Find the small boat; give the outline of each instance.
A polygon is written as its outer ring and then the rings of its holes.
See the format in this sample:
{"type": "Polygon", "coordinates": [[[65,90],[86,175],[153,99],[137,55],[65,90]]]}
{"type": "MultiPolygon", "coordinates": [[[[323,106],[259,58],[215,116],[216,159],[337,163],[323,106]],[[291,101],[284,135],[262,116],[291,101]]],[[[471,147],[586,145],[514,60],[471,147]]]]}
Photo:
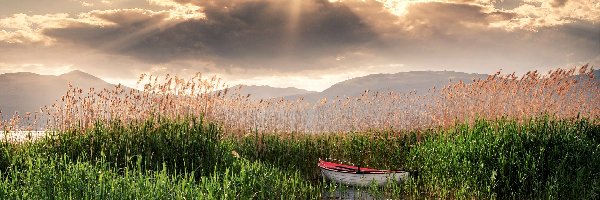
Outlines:
{"type": "Polygon", "coordinates": [[[405,178],[410,174],[404,171],[396,170],[381,170],[340,164],[332,162],[329,162],[319,159],[319,166],[324,177],[325,177],[335,182],[355,186],[364,186],[362,187],[370,186],[374,181],[377,186],[383,186],[389,181],[393,181],[397,183],[401,182],[405,178]]]}

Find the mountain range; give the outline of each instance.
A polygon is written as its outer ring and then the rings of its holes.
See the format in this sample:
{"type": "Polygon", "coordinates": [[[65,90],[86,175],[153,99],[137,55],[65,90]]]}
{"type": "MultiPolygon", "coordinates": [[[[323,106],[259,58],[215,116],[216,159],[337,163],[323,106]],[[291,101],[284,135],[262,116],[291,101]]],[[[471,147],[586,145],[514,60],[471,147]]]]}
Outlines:
{"type": "Polygon", "coordinates": [[[252,85],[235,85],[237,86],[230,87],[229,90],[233,91],[241,96],[249,96],[249,98],[257,100],[262,99],[266,99],[282,97],[298,95],[306,95],[318,92],[310,91],[293,87],[281,88],[273,87],[265,85],[260,86],[252,85]]]}
{"type": "Polygon", "coordinates": [[[353,96],[359,95],[366,90],[373,91],[389,91],[406,92],[415,91],[418,93],[423,93],[434,87],[440,88],[453,82],[464,81],[469,82],[475,79],[488,77],[484,74],[472,74],[460,72],[448,71],[413,71],[409,72],[401,72],[393,74],[373,74],[361,77],[354,78],[335,84],[321,92],[312,93],[300,95],[287,96],[286,99],[295,99],[301,97],[308,101],[316,101],[320,99],[326,98],[330,99],[338,97],[353,96]]]}
{"type": "MultiPolygon", "coordinates": [[[[420,94],[434,87],[440,88],[450,83],[459,81],[470,82],[474,79],[483,79],[488,76],[484,74],[473,74],[450,71],[412,71],[392,74],[375,74],[354,78],[335,84],[321,92],[309,91],[292,87],[284,88],[277,88],[269,86],[251,86],[243,85],[238,93],[243,96],[249,95],[253,99],[285,98],[291,101],[302,97],[307,101],[316,101],[323,98],[332,98],[358,95],[366,90],[375,91],[393,91],[404,92],[415,91],[420,94]]],[[[113,89],[114,85],[87,73],[78,70],[57,76],[51,75],[42,75],[26,72],[0,74],[0,109],[4,120],[16,112],[22,113],[39,111],[40,107],[51,104],[65,94],[69,82],[80,88],[113,89]]],[[[600,77],[600,70],[595,70],[596,77],[600,77]]],[[[236,90],[239,86],[230,87],[236,90]]]]}
{"type": "Polygon", "coordinates": [[[76,70],[68,73],[57,76],[51,75],[43,75],[27,72],[12,73],[0,74],[0,109],[4,120],[10,117],[17,111],[21,116],[26,112],[34,112],[39,111],[42,106],[51,104],[58,100],[66,93],[69,83],[80,88],[92,88],[100,89],[105,88],[109,89],[115,86],[101,79],[81,71],[76,70]]]}

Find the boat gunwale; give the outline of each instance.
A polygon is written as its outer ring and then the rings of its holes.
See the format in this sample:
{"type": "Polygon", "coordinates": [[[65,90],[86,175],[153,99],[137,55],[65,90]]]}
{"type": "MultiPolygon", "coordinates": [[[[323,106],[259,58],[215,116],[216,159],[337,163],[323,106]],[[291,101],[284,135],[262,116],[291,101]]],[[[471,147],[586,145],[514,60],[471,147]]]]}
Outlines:
{"type": "Polygon", "coordinates": [[[370,169],[365,171],[353,170],[342,170],[340,169],[327,167],[322,165],[323,162],[332,163],[337,165],[346,166],[350,166],[337,163],[320,160],[318,166],[322,169],[330,171],[343,173],[352,174],[390,174],[403,173],[407,173],[406,171],[398,170],[385,170],[371,169],[367,168],[365,169],[370,169]]]}

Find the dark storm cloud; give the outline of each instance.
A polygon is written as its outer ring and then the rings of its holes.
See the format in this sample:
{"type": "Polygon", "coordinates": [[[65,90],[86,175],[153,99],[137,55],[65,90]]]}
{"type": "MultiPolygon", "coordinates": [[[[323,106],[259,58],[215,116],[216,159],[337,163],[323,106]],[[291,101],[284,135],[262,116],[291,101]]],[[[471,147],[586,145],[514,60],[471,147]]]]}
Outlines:
{"type": "Polygon", "coordinates": [[[440,39],[457,33],[466,31],[471,32],[470,28],[465,30],[464,26],[469,24],[484,25],[486,18],[486,14],[481,12],[481,7],[479,6],[464,4],[453,4],[433,2],[429,3],[417,4],[410,6],[406,14],[405,20],[403,22],[408,31],[416,34],[417,37],[435,38],[440,39]]]}
{"type": "Polygon", "coordinates": [[[411,5],[399,25],[400,29],[390,29],[385,31],[397,33],[390,37],[386,38],[386,45],[384,50],[379,45],[378,57],[381,63],[400,62],[408,66],[416,66],[442,69],[450,66],[455,69],[464,70],[481,68],[494,69],[505,69],[519,71],[532,68],[551,67],[568,67],[563,65],[576,61],[589,60],[594,58],[600,54],[599,42],[600,38],[598,26],[588,22],[579,21],[569,24],[539,28],[535,31],[521,29],[507,30],[503,28],[490,28],[492,23],[511,21],[517,18],[515,13],[499,11],[488,11],[482,6],[467,4],[430,2],[411,5]]]}
{"type": "Polygon", "coordinates": [[[567,2],[569,0],[555,0],[550,4],[554,7],[560,7],[564,6],[567,2]]]}
{"type": "Polygon", "coordinates": [[[65,42],[74,42],[92,47],[97,47],[134,33],[139,33],[124,44],[104,49],[111,53],[130,55],[144,62],[162,63],[180,59],[207,59],[215,61],[219,66],[259,67],[285,69],[293,69],[297,67],[313,67],[316,61],[357,48],[364,44],[377,39],[377,34],[348,7],[343,4],[333,4],[323,0],[302,1],[297,18],[297,25],[290,28],[290,10],[292,1],[261,1],[201,1],[195,3],[203,7],[205,19],[184,21],[170,26],[159,26],[148,28],[164,20],[164,16],[141,17],[139,12],[113,14],[105,17],[117,25],[104,27],[90,26],[75,26],[58,29],[47,30],[46,34],[65,42]],[[137,20],[131,21],[135,16],[137,20]]]}
{"type": "Polygon", "coordinates": [[[128,47],[137,43],[142,38],[147,37],[160,31],[159,27],[155,25],[163,22],[169,15],[163,12],[154,12],[138,9],[129,9],[127,10],[119,10],[97,11],[89,12],[90,16],[102,19],[113,24],[100,26],[86,23],[75,22],[64,28],[60,28],[48,29],[44,31],[45,35],[58,39],[61,43],[65,44],[82,45],[90,48],[117,54],[122,53],[126,53],[128,47]]]}
{"type": "Polygon", "coordinates": [[[488,25],[493,22],[508,20],[512,19],[515,15],[511,13],[496,11],[489,13],[485,12],[484,7],[478,5],[466,4],[430,2],[411,5],[410,6],[405,17],[404,26],[412,26],[415,30],[408,30],[410,31],[419,33],[422,37],[424,34],[443,35],[460,33],[469,34],[478,34],[479,31],[489,29],[488,25]]]}
{"type": "Polygon", "coordinates": [[[586,22],[579,22],[577,23],[573,23],[562,26],[558,29],[562,32],[565,32],[573,37],[578,38],[585,40],[590,43],[597,44],[599,48],[598,50],[600,51],[600,26],[597,24],[586,22]]]}
{"type": "Polygon", "coordinates": [[[509,32],[500,28],[489,28],[490,24],[496,22],[510,20],[514,18],[516,14],[498,11],[486,12],[485,8],[477,5],[467,4],[432,2],[414,4],[408,7],[406,12],[395,26],[383,25],[379,28],[379,32],[385,32],[387,36],[380,46],[372,48],[377,49],[381,47],[387,47],[379,52],[390,62],[395,59],[400,60],[405,63],[417,60],[428,62],[432,59],[427,58],[432,52],[445,51],[450,51],[449,54],[466,51],[461,49],[477,46],[482,47],[489,44],[493,44],[498,40],[513,38],[521,33],[509,32]],[[390,52],[397,55],[390,55],[390,52]],[[500,38],[492,38],[496,36],[500,38]]]}
{"type": "Polygon", "coordinates": [[[410,4],[400,16],[394,15],[379,2],[371,1],[349,0],[334,4],[324,0],[300,0],[297,16],[293,14],[293,1],[268,0],[198,1],[179,0],[179,3],[200,6],[204,19],[173,19],[168,11],[157,12],[139,9],[96,11],[87,13],[92,17],[103,19],[111,24],[100,25],[81,22],[74,22],[63,28],[46,29],[45,35],[57,39],[57,45],[69,45],[133,59],[142,63],[136,66],[140,69],[157,63],[166,66],[175,66],[185,62],[185,67],[220,69],[223,74],[238,69],[247,70],[260,69],[272,73],[283,73],[314,69],[341,68],[355,69],[364,66],[400,64],[431,69],[450,67],[455,70],[470,71],[479,67],[498,69],[503,68],[561,67],[565,64],[595,59],[600,54],[599,29],[593,22],[572,20],[572,23],[538,27],[534,30],[522,28],[517,24],[512,29],[502,23],[520,23],[523,18],[515,11],[495,10],[485,6],[467,3],[422,2],[410,4]]]}
{"type": "MultiPolygon", "coordinates": [[[[533,68],[540,69],[545,69],[557,67],[574,67],[565,65],[596,58],[600,53],[600,47],[597,35],[595,38],[593,32],[598,33],[598,28],[590,25],[563,25],[555,27],[540,28],[536,33],[525,30],[519,30],[507,31],[495,29],[480,30],[473,33],[456,31],[450,36],[445,37],[439,36],[429,40],[423,39],[410,45],[397,47],[388,51],[388,55],[382,56],[390,58],[395,55],[396,59],[405,61],[404,64],[411,66],[436,67],[441,69],[450,66],[461,71],[465,71],[469,69],[504,69],[508,71],[514,71],[523,72],[533,68]]],[[[600,63],[590,63],[596,65],[600,63]]]]}

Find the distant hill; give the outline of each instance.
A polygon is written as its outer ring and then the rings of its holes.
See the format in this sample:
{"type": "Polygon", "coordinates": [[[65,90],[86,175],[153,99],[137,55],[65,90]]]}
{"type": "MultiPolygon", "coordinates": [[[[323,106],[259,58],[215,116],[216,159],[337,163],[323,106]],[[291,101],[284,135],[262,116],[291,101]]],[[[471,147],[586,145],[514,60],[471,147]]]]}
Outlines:
{"type": "Polygon", "coordinates": [[[481,79],[487,78],[488,75],[484,74],[472,74],[460,72],[448,71],[413,71],[409,72],[403,72],[392,74],[373,74],[361,77],[351,79],[335,84],[322,92],[303,95],[296,95],[285,97],[288,99],[295,99],[303,96],[308,101],[315,101],[326,97],[330,99],[338,97],[353,96],[359,95],[366,90],[373,91],[390,91],[407,92],[415,90],[418,93],[422,93],[434,87],[440,88],[453,82],[457,82],[461,80],[465,82],[470,82],[474,79],[483,78],[481,79]]]}
{"type": "Polygon", "coordinates": [[[234,86],[229,88],[229,89],[238,93],[243,96],[247,96],[249,94],[251,99],[265,99],[276,98],[295,95],[304,95],[313,93],[317,92],[301,89],[295,88],[296,87],[279,88],[263,85],[264,86],[248,85],[242,85],[240,90],[238,91],[236,90],[241,86],[239,85],[234,86]]]}
{"type": "MultiPolygon", "coordinates": [[[[35,112],[45,105],[51,105],[56,100],[60,99],[66,92],[70,81],[74,86],[85,89],[94,88],[98,91],[105,88],[112,89],[116,86],[87,73],[77,70],[71,72],[57,76],[51,75],[43,75],[27,72],[12,73],[0,74],[0,109],[2,112],[2,116],[5,120],[10,117],[16,112],[22,115],[26,112],[35,112]]],[[[245,96],[249,94],[252,99],[264,99],[303,94],[309,94],[314,92],[291,87],[285,88],[278,88],[267,86],[251,86],[243,85],[239,93],[245,96]]],[[[235,89],[239,88],[239,85],[230,88],[235,89]]]]}
{"type": "Polygon", "coordinates": [[[101,79],[81,71],[76,70],[59,76],[49,75],[42,75],[26,72],[0,74],[0,110],[2,110],[2,116],[5,120],[14,114],[17,110],[21,116],[26,112],[32,112],[39,111],[40,107],[47,105],[51,105],[54,101],[59,99],[66,93],[69,82],[78,87],[87,89],[91,87],[98,89],[106,88],[111,89],[115,86],[106,82],[101,79]]]}

